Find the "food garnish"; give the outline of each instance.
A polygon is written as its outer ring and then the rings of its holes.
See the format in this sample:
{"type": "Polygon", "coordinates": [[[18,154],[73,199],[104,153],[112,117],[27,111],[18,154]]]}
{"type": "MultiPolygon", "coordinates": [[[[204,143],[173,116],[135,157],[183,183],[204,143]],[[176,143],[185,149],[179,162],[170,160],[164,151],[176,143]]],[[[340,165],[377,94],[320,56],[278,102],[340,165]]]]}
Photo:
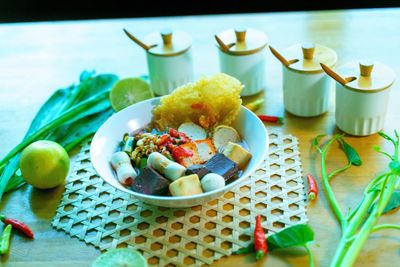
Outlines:
{"type": "Polygon", "coordinates": [[[256,224],[255,222],[254,235],[254,250],[256,254],[256,259],[258,260],[265,256],[267,252],[267,245],[265,233],[261,224],[261,215],[257,215],[255,218],[256,224]]]}
{"type": "MultiPolygon", "coordinates": [[[[302,224],[298,224],[293,226],[288,227],[276,233],[269,235],[266,239],[266,248],[268,249],[267,253],[268,252],[276,250],[289,249],[295,247],[304,247],[308,253],[309,259],[309,266],[312,267],[314,266],[313,254],[309,247],[309,244],[314,241],[314,233],[312,229],[308,225],[302,224]]],[[[233,252],[234,255],[253,253],[255,252],[255,242],[252,242],[247,246],[233,252]]]]}
{"type": "Polygon", "coordinates": [[[126,78],[122,79],[115,83],[111,90],[110,95],[110,102],[112,107],[115,111],[119,111],[135,103],[154,97],[154,95],[151,89],[149,84],[144,80],[140,78],[126,78]]]}
{"type": "Polygon", "coordinates": [[[11,218],[9,218],[4,215],[0,214],[0,220],[6,225],[11,225],[13,228],[14,229],[18,230],[23,233],[26,237],[33,239],[34,238],[34,234],[32,230],[29,227],[29,226],[22,222],[18,220],[11,218]]]}
{"type": "Polygon", "coordinates": [[[310,174],[307,175],[308,189],[308,198],[309,200],[313,200],[317,198],[318,194],[318,189],[316,181],[314,177],[310,174]]]}
{"type": "Polygon", "coordinates": [[[281,117],[265,115],[260,115],[262,114],[258,115],[257,115],[260,120],[264,122],[281,123],[282,125],[283,121],[283,118],[281,117]]]}
{"type": "Polygon", "coordinates": [[[0,237],[0,255],[3,255],[8,253],[9,252],[11,235],[12,225],[10,224],[8,224],[4,229],[0,237]]]}
{"type": "Polygon", "coordinates": [[[115,248],[109,250],[98,257],[93,263],[90,267],[147,267],[148,265],[146,259],[136,250],[128,248],[115,248]]]}

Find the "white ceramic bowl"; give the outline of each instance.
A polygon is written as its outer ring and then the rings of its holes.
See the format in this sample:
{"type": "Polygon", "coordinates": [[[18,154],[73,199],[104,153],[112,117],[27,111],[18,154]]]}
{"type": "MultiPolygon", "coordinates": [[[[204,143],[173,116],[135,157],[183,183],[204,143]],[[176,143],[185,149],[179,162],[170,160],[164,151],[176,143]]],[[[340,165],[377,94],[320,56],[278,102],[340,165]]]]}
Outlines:
{"type": "Polygon", "coordinates": [[[124,186],[119,183],[109,162],[112,154],[116,152],[124,133],[132,132],[149,124],[152,119],[152,109],[159,104],[159,98],[154,98],[130,106],[111,116],[98,130],[94,136],[91,144],[90,151],[91,160],[95,170],[105,181],[116,188],[132,195],[144,202],[158,206],[169,207],[189,207],[201,204],[212,200],[218,197],[245,179],[257,169],[264,159],[267,153],[268,144],[268,135],[265,127],[255,114],[243,106],[236,120],[232,125],[240,134],[247,144],[252,155],[252,158],[240,178],[228,184],[223,188],[213,191],[193,196],[177,197],[148,195],[135,192],[124,186]]]}

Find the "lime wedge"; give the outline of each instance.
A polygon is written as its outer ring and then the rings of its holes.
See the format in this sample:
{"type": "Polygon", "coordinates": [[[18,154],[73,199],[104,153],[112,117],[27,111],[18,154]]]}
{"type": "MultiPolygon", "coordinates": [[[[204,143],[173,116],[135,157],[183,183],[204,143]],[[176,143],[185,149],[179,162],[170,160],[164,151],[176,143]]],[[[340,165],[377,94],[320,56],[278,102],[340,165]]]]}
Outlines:
{"type": "Polygon", "coordinates": [[[148,83],[140,78],[126,78],[122,79],[115,83],[110,93],[110,102],[112,107],[115,111],[119,111],[135,103],[154,97],[154,95],[148,83]]]}
{"type": "Polygon", "coordinates": [[[111,249],[99,256],[92,265],[91,267],[147,267],[147,262],[143,256],[137,251],[133,249],[125,248],[119,248],[117,249],[111,249]]]}

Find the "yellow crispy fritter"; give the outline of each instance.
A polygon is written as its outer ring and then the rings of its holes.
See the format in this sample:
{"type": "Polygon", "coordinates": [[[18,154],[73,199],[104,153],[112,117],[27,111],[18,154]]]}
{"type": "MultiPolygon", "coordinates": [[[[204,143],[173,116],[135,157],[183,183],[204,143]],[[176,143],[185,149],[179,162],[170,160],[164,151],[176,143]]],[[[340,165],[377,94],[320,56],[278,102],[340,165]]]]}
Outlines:
{"type": "Polygon", "coordinates": [[[176,89],[169,95],[162,97],[160,105],[153,110],[154,122],[156,127],[163,130],[167,127],[172,127],[176,128],[182,123],[191,121],[207,129],[211,128],[219,124],[230,125],[239,113],[242,101],[240,97],[240,93],[243,87],[239,80],[224,73],[220,73],[215,75],[202,78],[195,82],[184,85],[176,89]]]}

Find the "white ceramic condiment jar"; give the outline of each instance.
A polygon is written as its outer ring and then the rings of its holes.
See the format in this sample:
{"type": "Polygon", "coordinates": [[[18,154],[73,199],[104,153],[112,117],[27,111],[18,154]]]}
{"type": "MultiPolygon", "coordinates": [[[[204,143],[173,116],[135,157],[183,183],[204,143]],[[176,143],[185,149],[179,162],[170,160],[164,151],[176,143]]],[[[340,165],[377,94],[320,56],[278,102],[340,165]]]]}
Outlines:
{"type": "Polygon", "coordinates": [[[186,33],[179,31],[173,31],[169,29],[165,29],[160,32],[157,32],[150,34],[144,38],[143,43],[128,33],[127,33],[129,37],[146,50],[149,76],[151,86],[155,94],[160,95],[165,95],[170,93],[176,88],[189,82],[193,82],[193,67],[191,51],[191,37],[186,33]]]}
{"type": "Polygon", "coordinates": [[[218,51],[219,51],[219,60],[221,72],[225,73],[234,77],[241,81],[244,86],[244,88],[241,93],[242,96],[247,96],[256,94],[263,90],[266,85],[266,58],[265,47],[267,44],[267,37],[265,33],[251,28],[237,27],[239,28],[227,30],[216,35],[218,51]]]}
{"type": "Polygon", "coordinates": [[[381,63],[359,62],[354,61],[347,64],[337,69],[338,74],[342,77],[346,77],[346,84],[336,83],[336,106],[335,117],[338,128],[349,134],[359,136],[364,136],[373,134],[383,129],[388,104],[390,89],[395,79],[395,74],[393,70],[387,66],[381,63]]]}
{"type": "Polygon", "coordinates": [[[283,92],[285,109],[292,114],[303,117],[311,117],[320,115],[326,112],[329,108],[331,91],[334,89],[334,83],[330,78],[326,76],[320,65],[321,62],[332,68],[337,64],[337,55],[335,51],[325,46],[311,43],[304,43],[292,46],[285,50],[283,55],[286,59],[290,59],[288,66],[283,65],[283,92]]]}

